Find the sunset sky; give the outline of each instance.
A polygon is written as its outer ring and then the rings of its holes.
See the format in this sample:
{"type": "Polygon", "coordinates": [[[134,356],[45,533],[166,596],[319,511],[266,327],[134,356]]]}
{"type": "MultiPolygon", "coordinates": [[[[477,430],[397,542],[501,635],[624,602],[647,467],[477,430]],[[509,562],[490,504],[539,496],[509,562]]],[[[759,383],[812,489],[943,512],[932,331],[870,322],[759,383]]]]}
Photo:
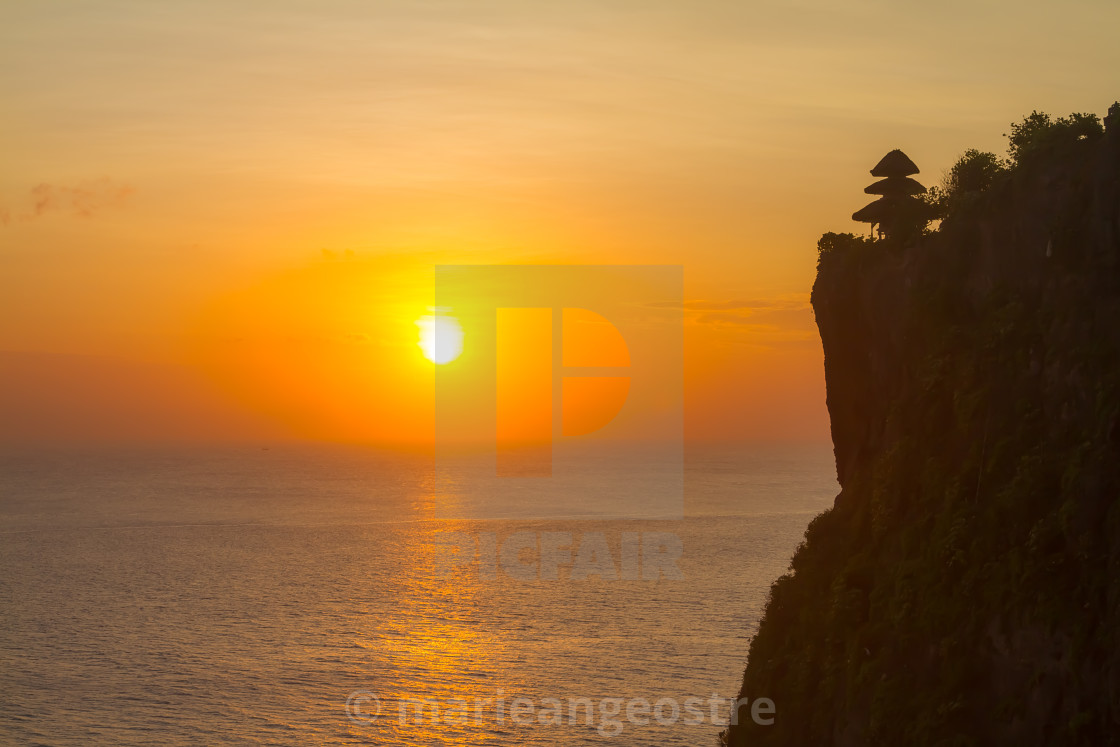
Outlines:
{"type": "Polygon", "coordinates": [[[1088,0],[1059,4],[992,2],[463,2],[8,2],[0,4],[0,369],[6,377],[4,438],[299,438],[419,443],[431,433],[432,366],[417,347],[417,320],[430,310],[435,264],[673,264],[685,268],[685,433],[692,439],[827,440],[821,348],[808,306],[820,233],[861,229],[849,215],[864,204],[868,170],[886,151],[899,146],[920,166],[927,187],[968,147],[1004,152],[1008,124],[1033,110],[1104,112],[1120,95],[1120,3],[1088,0]]]}

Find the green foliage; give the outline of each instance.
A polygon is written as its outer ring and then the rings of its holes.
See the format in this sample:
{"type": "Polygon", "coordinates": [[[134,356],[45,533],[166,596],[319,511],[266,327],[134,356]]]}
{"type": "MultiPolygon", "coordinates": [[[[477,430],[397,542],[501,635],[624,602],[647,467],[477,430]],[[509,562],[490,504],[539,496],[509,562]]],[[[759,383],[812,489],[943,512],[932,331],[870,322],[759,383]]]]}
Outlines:
{"type": "Polygon", "coordinates": [[[829,232],[822,235],[818,242],[817,248],[819,257],[829,254],[835,254],[844,252],[854,250],[868,241],[864,238],[851,233],[841,233],[829,232]]]}
{"type": "Polygon", "coordinates": [[[868,256],[878,242],[873,239],[856,235],[851,233],[841,233],[827,232],[818,241],[818,269],[824,264],[835,258],[857,259],[868,256]]]}
{"type": "Polygon", "coordinates": [[[1005,162],[993,153],[969,149],[961,157],[948,173],[944,181],[945,193],[950,199],[969,192],[980,192],[989,188],[1000,174],[1006,171],[1007,166],[1005,162]]]}
{"type": "Polygon", "coordinates": [[[932,209],[936,217],[942,219],[955,212],[964,204],[975,200],[976,196],[990,188],[1000,176],[1007,172],[1009,164],[995,154],[974,149],[968,149],[944,176],[940,187],[934,185],[924,196],[924,200],[932,209]]]}
{"type": "MultiPolygon", "coordinates": [[[[1054,118],[1050,115],[1036,110],[1019,122],[1011,124],[1006,160],[991,152],[968,149],[945,174],[940,185],[932,186],[921,199],[930,209],[934,218],[943,219],[968,209],[1000,179],[1014,173],[1025,165],[1035,163],[1048,157],[1058,157],[1081,143],[1099,138],[1105,129],[1100,119],[1092,113],[1072,113],[1067,116],[1054,118]]],[[[1111,107],[1105,121],[1115,121],[1120,127],[1120,101],[1111,107]]]]}
{"type": "Polygon", "coordinates": [[[812,521],[786,575],[773,583],[766,613],[752,642],[741,695],[774,698],[780,715],[773,726],[738,725],[726,733],[728,745],[891,744],[934,746],[1026,743],[1120,746],[1120,710],[1109,694],[1120,667],[1120,369],[1120,338],[1107,323],[1120,307],[1114,260],[1099,247],[1114,239],[1101,231],[1111,182],[1098,176],[1116,173],[1115,142],[1099,143],[1101,123],[1089,114],[1052,119],[1036,111],[1013,127],[1009,161],[975,150],[965,152],[933,195],[956,218],[901,261],[891,255],[891,242],[835,232],[821,236],[814,304],[820,314],[837,455],[846,447],[844,486],[835,506],[812,521]],[[1038,232],[1070,225],[1079,229],[1069,241],[1086,243],[1081,264],[1057,261],[1066,247],[1055,240],[1053,258],[1043,256],[1038,232]]]}
{"type": "Polygon", "coordinates": [[[1011,124],[1011,132],[1006,134],[1009,140],[1008,151],[1009,160],[1014,165],[1019,165],[1029,161],[1044,153],[1067,147],[1076,142],[1096,138],[1103,134],[1104,129],[1097,115],[1086,113],[1073,113],[1066,117],[1052,119],[1049,114],[1034,111],[1020,122],[1011,124]]]}
{"type": "Polygon", "coordinates": [[[919,198],[930,207],[930,211],[935,219],[944,219],[948,214],[948,199],[944,189],[936,185],[929,187],[926,193],[919,198]]]}

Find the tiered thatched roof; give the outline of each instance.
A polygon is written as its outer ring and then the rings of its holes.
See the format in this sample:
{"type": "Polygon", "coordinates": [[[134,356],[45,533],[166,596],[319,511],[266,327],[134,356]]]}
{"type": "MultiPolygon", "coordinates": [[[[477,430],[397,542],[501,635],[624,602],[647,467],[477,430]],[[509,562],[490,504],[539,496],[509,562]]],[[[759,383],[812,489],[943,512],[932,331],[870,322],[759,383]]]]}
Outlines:
{"type": "Polygon", "coordinates": [[[894,149],[885,155],[870,172],[872,176],[883,177],[904,177],[919,173],[919,169],[909,157],[899,149],[894,149]]]}
{"type": "Polygon", "coordinates": [[[906,224],[914,221],[927,213],[927,206],[915,196],[926,192],[926,188],[909,175],[920,173],[918,167],[901,150],[895,149],[886,154],[870,172],[874,176],[885,177],[865,188],[866,193],[882,196],[852,215],[853,220],[878,225],[880,234],[892,232],[906,224]]]}
{"type": "Polygon", "coordinates": [[[925,187],[915,180],[906,176],[884,178],[866,187],[864,191],[869,194],[899,196],[911,196],[927,192],[925,187]]]}

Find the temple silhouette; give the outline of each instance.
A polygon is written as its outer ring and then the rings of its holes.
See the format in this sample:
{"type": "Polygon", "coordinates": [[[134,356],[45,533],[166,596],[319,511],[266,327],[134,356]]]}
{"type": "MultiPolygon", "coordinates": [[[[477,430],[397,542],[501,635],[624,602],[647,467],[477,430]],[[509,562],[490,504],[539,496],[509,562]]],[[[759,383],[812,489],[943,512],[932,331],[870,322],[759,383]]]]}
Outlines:
{"type": "Polygon", "coordinates": [[[903,237],[928,222],[930,215],[929,206],[915,196],[926,193],[926,188],[910,176],[919,173],[919,168],[902,150],[894,149],[885,155],[870,172],[872,176],[883,177],[864,189],[866,193],[880,197],[851,215],[854,221],[870,223],[873,235],[877,231],[880,238],[892,236],[903,237]]]}

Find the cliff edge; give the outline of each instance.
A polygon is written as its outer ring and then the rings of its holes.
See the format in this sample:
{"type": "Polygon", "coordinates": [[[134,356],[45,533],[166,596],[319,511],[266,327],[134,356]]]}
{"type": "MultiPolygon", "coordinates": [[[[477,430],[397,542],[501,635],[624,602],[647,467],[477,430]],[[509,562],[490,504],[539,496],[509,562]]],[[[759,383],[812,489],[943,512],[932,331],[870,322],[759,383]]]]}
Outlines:
{"type": "Polygon", "coordinates": [[[724,738],[731,745],[1120,745],[1120,123],[1110,116],[1106,132],[1037,152],[948,214],[938,230],[906,245],[831,233],[822,238],[812,301],[824,349],[827,398],[841,492],[833,508],[813,520],[787,574],[773,585],[766,613],[753,640],[740,698],[771,698],[777,708],[773,725],[754,724],[746,707],[724,738]]]}

